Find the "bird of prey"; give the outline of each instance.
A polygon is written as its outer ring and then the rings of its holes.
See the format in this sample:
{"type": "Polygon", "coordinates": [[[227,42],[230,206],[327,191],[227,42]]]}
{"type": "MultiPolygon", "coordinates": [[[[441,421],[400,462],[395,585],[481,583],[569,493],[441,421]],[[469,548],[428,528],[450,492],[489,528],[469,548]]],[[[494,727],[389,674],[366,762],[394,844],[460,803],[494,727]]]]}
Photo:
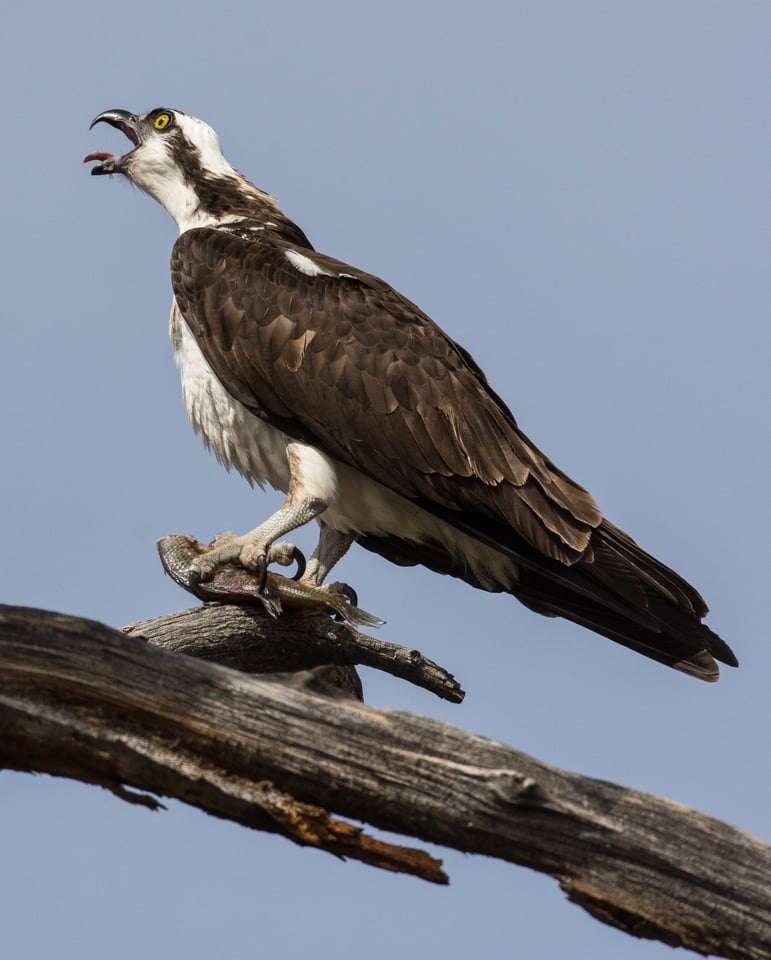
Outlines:
{"type": "Polygon", "coordinates": [[[94,118],[123,131],[133,146],[125,155],[89,152],[93,174],[121,174],[159,202],[175,220],[180,232],[171,256],[172,293],[171,335],[190,421],[219,460],[261,486],[267,483],[287,494],[285,502],[274,514],[246,535],[220,534],[212,550],[196,558],[193,576],[206,581],[222,564],[235,563],[263,572],[269,562],[291,563],[294,547],[280,539],[315,518],[321,535],[303,577],[319,585],[354,541],[399,565],[422,565],[488,591],[509,592],[536,613],[567,618],[657,661],[706,681],[718,680],[717,660],[736,667],[733,651],[701,621],[708,609],[696,590],[603,517],[592,496],[551,462],[520,429],[513,415],[467,350],[447,336],[424,312],[382,280],[315,250],[302,230],[285,216],[274,198],[247,180],[225,159],[216,133],[205,123],[176,109],[160,108],[141,115],[114,108],[94,118]]]}

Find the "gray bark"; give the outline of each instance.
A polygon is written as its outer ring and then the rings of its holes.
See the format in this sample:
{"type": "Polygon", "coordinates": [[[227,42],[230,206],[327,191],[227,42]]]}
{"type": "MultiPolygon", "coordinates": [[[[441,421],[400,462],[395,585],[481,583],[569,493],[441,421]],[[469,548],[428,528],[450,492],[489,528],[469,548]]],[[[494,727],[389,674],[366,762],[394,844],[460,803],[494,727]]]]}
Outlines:
{"type": "MultiPolygon", "coordinates": [[[[426,854],[377,841],[329,812],[463,851],[486,854],[553,875],[569,898],[598,918],[632,934],[730,958],[771,958],[771,847],[733,827],[668,800],[553,768],[506,746],[424,717],[372,708],[347,695],[330,696],[309,688],[312,636],[335,634],[336,663],[351,663],[352,649],[342,654],[339,633],[356,633],[321,616],[287,614],[278,622],[285,635],[268,656],[271,671],[296,669],[298,656],[275,657],[276,649],[296,634],[302,672],[291,682],[276,682],[151,645],[145,639],[164,637],[166,647],[213,655],[253,670],[259,660],[254,648],[272,645],[246,636],[243,610],[208,606],[117,632],[91,621],[24,608],[0,607],[0,767],[57,774],[104,785],[126,799],[156,805],[148,793],[174,797],[248,826],[284,833],[291,839],[445,883],[439,864],[426,854]]],[[[262,635],[273,635],[278,624],[251,610],[248,620],[260,619],[262,635]]],[[[369,656],[390,661],[378,640],[369,656]]],[[[366,639],[357,634],[350,643],[366,647],[366,639]]],[[[438,667],[437,686],[447,685],[438,667]]],[[[414,652],[405,659],[426,663],[414,652]]],[[[318,654],[328,664],[329,647],[318,654]]]]}

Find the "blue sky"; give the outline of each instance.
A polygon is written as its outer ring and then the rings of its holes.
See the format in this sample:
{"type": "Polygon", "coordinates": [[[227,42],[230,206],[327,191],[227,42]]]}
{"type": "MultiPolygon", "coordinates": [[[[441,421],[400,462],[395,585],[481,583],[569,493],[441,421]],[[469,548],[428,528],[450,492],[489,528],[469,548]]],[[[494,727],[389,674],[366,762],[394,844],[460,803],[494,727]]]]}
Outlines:
{"type": "MultiPolygon", "coordinates": [[[[4,270],[0,392],[2,600],[97,618],[116,626],[191,605],[156,562],[155,539],[174,530],[208,539],[221,529],[249,530],[280,501],[223,472],[188,429],[167,334],[168,260],[176,228],[161,208],[122,181],[91,178],[79,160],[88,151],[125,149],[117,131],[87,126],[102,109],[177,106],[213,124],[232,163],[277,198],[319,249],[386,278],[470,349],[536,444],[593,493],[609,518],[698,586],[711,606],[710,625],[734,646],[743,666],[714,685],[700,684],[565,622],[536,617],[515,602],[424,572],[398,569],[363,551],[352,551],[338,571],[358,589],[363,606],[388,620],[380,635],[419,648],[458,675],[469,694],[463,706],[446,705],[391,678],[363,672],[369,702],[446,719],[563,767],[667,796],[770,839],[768,574],[769,506],[769,255],[768,3],[707,1],[392,3],[158,5],[139,0],[132,6],[74,2],[45,12],[28,5],[6,13],[2,42],[4,270]]],[[[442,851],[453,886],[439,890],[226,824],[175,803],[158,815],[120,802],[101,790],[50,778],[1,773],[0,778],[0,949],[13,958],[170,956],[238,958],[268,953],[284,958],[430,956],[652,958],[672,955],[662,944],[632,941],[568,904],[552,880],[510,865],[442,851]]]]}

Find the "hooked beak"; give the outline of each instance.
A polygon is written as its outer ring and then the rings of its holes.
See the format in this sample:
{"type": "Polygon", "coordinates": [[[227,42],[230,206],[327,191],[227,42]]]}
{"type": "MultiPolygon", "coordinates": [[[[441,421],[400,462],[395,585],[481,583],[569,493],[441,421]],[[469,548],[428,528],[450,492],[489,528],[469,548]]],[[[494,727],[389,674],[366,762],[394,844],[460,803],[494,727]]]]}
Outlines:
{"type": "MultiPolygon", "coordinates": [[[[127,111],[120,109],[112,109],[99,114],[92,122],[89,129],[93,128],[98,122],[105,122],[122,131],[136,148],[140,143],[139,131],[139,117],[127,111]]],[[[100,175],[126,172],[126,161],[132,150],[121,156],[101,151],[96,151],[88,154],[82,159],[84,163],[95,160],[100,161],[91,171],[92,175],[100,175]]]]}

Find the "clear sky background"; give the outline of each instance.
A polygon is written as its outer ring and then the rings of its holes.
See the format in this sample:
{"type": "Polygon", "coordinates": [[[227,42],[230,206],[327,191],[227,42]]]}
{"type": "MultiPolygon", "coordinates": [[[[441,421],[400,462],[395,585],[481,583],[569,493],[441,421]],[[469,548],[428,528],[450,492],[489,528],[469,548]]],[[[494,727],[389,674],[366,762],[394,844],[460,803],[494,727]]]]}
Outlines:
{"type": "MultiPolygon", "coordinates": [[[[470,349],[538,446],[594,494],[609,517],[701,589],[712,609],[709,622],[735,649],[743,665],[715,685],[701,684],[565,622],[537,617],[508,597],[490,596],[428,572],[397,569],[363,550],[351,551],[338,573],[358,588],[363,606],[389,620],[380,635],[419,648],[457,674],[468,693],[463,706],[448,705],[385,675],[363,674],[368,701],[445,719],[566,768],[666,796],[771,839],[769,576],[771,453],[769,441],[769,51],[771,7],[765,0],[568,0],[353,3],[75,3],[6,10],[1,44],[3,292],[0,364],[0,600],[69,612],[117,626],[191,605],[159,568],[154,541],[167,532],[192,532],[205,541],[222,529],[249,530],[279,502],[219,469],[187,425],[167,331],[174,224],[161,208],[119,179],[92,179],[80,160],[87,151],[127,149],[119,132],[87,125],[103,109],[177,106],[215,126],[231,162],[276,197],[320,249],[386,278],[470,349]]],[[[672,955],[662,944],[631,940],[567,903],[553,880],[511,865],[441,850],[453,885],[439,889],[226,824],[177,803],[155,815],[78,783],[0,773],[0,953],[9,959],[92,958],[399,957],[658,958],[672,955]]]]}

